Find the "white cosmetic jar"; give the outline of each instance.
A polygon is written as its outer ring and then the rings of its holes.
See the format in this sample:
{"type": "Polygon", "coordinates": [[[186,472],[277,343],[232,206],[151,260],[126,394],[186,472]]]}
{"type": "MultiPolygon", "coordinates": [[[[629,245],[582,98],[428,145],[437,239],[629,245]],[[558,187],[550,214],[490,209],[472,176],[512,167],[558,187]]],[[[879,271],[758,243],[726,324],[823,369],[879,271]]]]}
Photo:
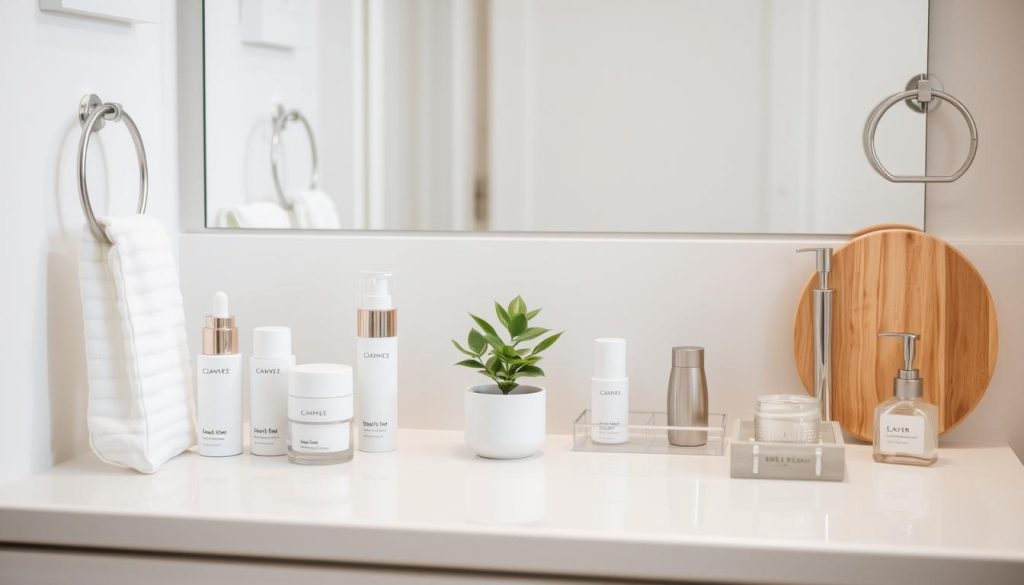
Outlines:
{"type": "Polygon", "coordinates": [[[288,422],[289,439],[288,444],[289,460],[294,463],[311,465],[341,463],[351,460],[353,455],[353,372],[351,366],[338,364],[306,364],[293,367],[289,370],[288,422]]]}
{"type": "Polygon", "coordinates": [[[821,417],[819,400],[814,397],[802,395],[774,394],[759,397],[755,417],[755,437],[756,441],[795,443],[818,443],[821,417]]]}

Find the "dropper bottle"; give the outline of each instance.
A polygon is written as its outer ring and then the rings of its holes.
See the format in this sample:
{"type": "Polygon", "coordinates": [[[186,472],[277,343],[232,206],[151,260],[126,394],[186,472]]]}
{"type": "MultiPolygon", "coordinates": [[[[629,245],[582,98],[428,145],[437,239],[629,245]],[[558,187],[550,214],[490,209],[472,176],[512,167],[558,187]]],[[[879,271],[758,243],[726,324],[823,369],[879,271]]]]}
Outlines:
{"type": "Polygon", "coordinates": [[[197,374],[198,442],[200,456],[231,456],[240,454],[242,450],[242,428],[241,405],[242,401],[241,372],[242,360],[238,348],[239,342],[237,324],[234,316],[229,313],[228,297],[222,290],[214,295],[210,314],[205,317],[202,339],[202,353],[197,356],[197,374]]]}

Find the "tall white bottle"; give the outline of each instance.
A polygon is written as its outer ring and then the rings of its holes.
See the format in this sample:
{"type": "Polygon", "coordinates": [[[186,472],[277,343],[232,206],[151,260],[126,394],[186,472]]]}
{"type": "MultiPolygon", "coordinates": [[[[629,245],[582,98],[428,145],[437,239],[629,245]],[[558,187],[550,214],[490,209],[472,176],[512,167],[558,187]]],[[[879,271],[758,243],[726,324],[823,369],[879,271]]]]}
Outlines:
{"type": "Polygon", "coordinates": [[[628,442],[629,408],[629,383],[626,373],[626,340],[619,338],[597,338],[594,345],[594,372],[591,385],[591,436],[592,442],[606,444],[618,444],[628,442]]]}
{"type": "Polygon", "coordinates": [[[229,456],[241,454],[242,449],[242,418],[241,414],[242,398],[241,374],[242,360],[238,348],[238,332],[235,317],[229,314],[227,294],[218,291],[214,296],[211,314],[206,316],[202,339],[203,343],[202,353],[197,357],[198,373],[197,394],[198,440],[200,456],[229,456]]]}
{"type": "Polygon", "coordinates": [[[389,289],[390,272],[362,272],[361,277],[361,301],[357,318],[356,396],[358,443],[359,450],[366,452],[383,452],[395,450],[397,446],[398,377],[397,364],[397,312],[393,304],[389,289]]]}
{"type": "Polygon", "coordinates": [[[295,364],[295,358],[291,350],[291,331],[289,327],[267,326],[253,329],[253,354],[250,360],[250,451],[253,455],[276,456],[287,454],[288,389],[289,371],[295,364]]]}

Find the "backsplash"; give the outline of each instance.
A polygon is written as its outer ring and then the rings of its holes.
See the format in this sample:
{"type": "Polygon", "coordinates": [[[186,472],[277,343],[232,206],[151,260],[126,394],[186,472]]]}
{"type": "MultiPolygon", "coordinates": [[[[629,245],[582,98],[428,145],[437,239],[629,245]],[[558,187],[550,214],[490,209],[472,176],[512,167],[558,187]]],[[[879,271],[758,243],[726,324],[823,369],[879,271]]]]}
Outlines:
{"type": "MultiPolygon", "coordinates": [[[[448,340],[465,336],[466,311],[490,315],[494,301],[522,294],[532,306],[545,308],[538,324],[568,331],[543,363],[548,376],[539,382],[548,389],[548,432],[568,434],[573,420],[587,405],[594,337],[620,336],[629,340],[629,372],[633,410],[664,410],[672,345],[695,344],[705,346],[711,411],[750,418],[758,394],[801,391],[794,364],[792,346],[793,320],[798,296],[814,268],[795,248],[840,240],[762,238],[506,237],[395,236],[181,235],[182,280],[191,343],[198,344],[199,324],[211,294],[220,288],[230,293],[242,336],[241,351],[250,355],[252,327],[264,325],[291,325],[298,362],[354,362],[355,326],[359,270],[385,269],[395,271],[394,296],[399,311],[400,425],[404,428],[462,428],[462,394],[479,376],[452,364],[461,359],[448,340]]],[[[1019,454],[1024,454],[1024,433],[1013,417],[1024,409],[1024,397],[1013,382],[1024,376],[1024,365],[1012,357],[1024,352],[1024,311],[1016,300],[1024,286],[1024,244],[959,244],[959,248],[977,265],[994,295],[1000,326],[1000,357],[993,382],[975,413],[942,441],[1008,440],[1019,454]]]]}

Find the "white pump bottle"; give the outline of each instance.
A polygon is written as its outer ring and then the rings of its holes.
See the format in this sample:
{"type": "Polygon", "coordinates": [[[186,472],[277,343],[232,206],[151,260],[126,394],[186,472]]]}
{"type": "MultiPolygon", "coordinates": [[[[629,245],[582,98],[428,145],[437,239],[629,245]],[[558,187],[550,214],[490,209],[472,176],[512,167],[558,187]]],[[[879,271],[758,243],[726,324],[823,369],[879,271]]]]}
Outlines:
{"type": "Polygon", "coordinates": [[[357,426],[359,437],[359,450],[366,452],[381,452],[392,451],[397,448],[398,373],[397,366],[397,312],[393,304],[389,288],[391,273],[383,272],[362,272],[361,277],[361,301],[357,317],[356,394],[357,426]]]}

